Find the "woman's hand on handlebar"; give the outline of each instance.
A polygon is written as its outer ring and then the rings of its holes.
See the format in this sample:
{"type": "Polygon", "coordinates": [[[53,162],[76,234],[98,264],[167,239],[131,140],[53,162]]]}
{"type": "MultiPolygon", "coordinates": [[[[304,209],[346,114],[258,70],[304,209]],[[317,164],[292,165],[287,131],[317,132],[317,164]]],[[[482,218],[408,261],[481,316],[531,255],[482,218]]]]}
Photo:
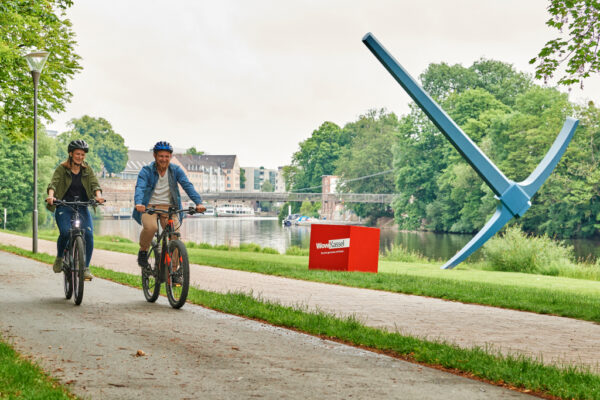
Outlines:
{"type": "Polygon", "coordinates": [[[105,199],[99,196],[97,196],[96,195],[95,200],[98,204],[103,204],[105,201],[105,199]]]}
{"type": "Polygon", "coordinates": [[[143,213],[147,210],[146,209],[145,205],[141,204],[136,204],[135,207],[138,212],[143,213]]]}
{"type": "Polygon", "coordinates": [[[197,204],[195,209],[197,213],[204,213],[206,211],[206,207],[205,206],[201,204],[197,204]]]}
{"type": "Polygon", "coordinates": [[[52,206],[54,202],[54,200],[57,200],[52,196],[50,196],[45,199],[45,201],[51,206],[52,206]]]}

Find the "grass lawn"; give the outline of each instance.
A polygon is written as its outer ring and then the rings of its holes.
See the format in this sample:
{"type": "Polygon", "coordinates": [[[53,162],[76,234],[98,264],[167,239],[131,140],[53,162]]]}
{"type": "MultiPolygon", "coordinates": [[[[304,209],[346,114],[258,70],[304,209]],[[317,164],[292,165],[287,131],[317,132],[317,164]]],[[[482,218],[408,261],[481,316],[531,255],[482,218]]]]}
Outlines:
{"type": "MultiPolygon", "coordinates": [[[[506,356],[480,348],[464,349],[448,344],[428,341],[364,326],[354,318],[340,318],[321,312],[308,312],[303,309],[282,306],[278,304],[257,299],[249,295],[237,293],[221,294],[190,288],[189,302],[224,312],[260,320],[275,325],[299,330],[307,333],[382,352],[392,356],[507,387],[552,398],[575,399],[600,399],[600,376],[578,368],[559,368],[547,365],[523,356],[506,356]]],[[[117,272],[93,266],[92,271],[96,276],[138,288],[141,287],[139,276],[117,272]]],[[[50,264],[54,257],[43,253],[33,254],[27,250],[11,248],[14,253],[28,256],[50,264]]]]}
{"type": "MultiPolygon", "coordinates": [[[[487,305],[546,314],[551,314],[591,321],[600,322],[600,282],[596,281],[532,274],[483,270],[477,265],[463,264],[452,270],[440,270],[438,263],[419,262],[415,263],[380,261],[378,274],[313,270],[308,271],[308,257],[240,251],[207,249],[187,247],[191,263],[254,272],[297,279],[426,296],[477,304],[487,305]]],[[[137,244],[125,239],[112,236],[95,236],[95,247],[108,250],[133,254],[137,254],[138,248],[137,244]]],[[[40,238],[56,240],[56,233],[41,231],[40,238]]]]}

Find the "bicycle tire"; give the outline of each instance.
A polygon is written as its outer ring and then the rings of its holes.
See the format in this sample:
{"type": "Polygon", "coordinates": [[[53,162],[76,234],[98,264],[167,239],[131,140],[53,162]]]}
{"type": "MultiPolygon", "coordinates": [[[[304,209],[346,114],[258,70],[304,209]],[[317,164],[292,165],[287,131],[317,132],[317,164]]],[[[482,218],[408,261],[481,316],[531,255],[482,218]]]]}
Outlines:
{"type": "Polygon", "coordinates": [[[184,243],[179,240],[170,240],[168,247],[168,252],[167,256],[164,260],[166,269],[165,285],[168,299],[171,306],[176,309],[181,308],[185,303],[189,289],[189,261],[187,251],[184,243]],[[174,283],[174,276],[181,276],[181,285],[174,283]]]}
{"type": "MultiPolygon", "coordinates": [[[[72,278],[70,266],[65,268],[65,265],[63,264],[64,287],[65,298],[68,300],[72,297],[73,291],[72,278]]],[[[66,252],[65,251],[65,255],[63,259],[63,263],[70,264],[69,263],[68,258],[69,258],[66,252]]]]}
{"type": "Polygon", "coordinates": [[[81,236],[76,236],[73,247],[72,267],[73,275],[72,273],[73,280],[74,298],[74,302],[76,305],[80,305],[83,299],[84,285],[85,253],[85,250],[83,240],[81,236]]]}
{"type": "Polygon", "coordinates": [[[142,268],[142,285],[144,296],[148,302],[155,302],[159,296],[161,284],[158,276],[160,257],[157,257],[158,253],[158,246],[154,240],[148,252],[148,262],[150,266],[149,268],[142,268]]]}

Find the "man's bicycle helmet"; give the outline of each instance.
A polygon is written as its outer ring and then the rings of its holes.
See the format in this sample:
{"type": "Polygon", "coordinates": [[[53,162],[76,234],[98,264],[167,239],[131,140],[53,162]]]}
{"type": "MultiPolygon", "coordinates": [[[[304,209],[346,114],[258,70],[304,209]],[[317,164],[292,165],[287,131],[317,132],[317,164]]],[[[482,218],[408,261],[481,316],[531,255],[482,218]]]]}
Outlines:
{"type": "Polygon", "coordinates": [[[171,153],[173,153],[173,148],[170,143],[169,143],[165,141],[158,141],[154,146],[152,150],[156,153],[157,151],[164,150],[168,151],[171,153]]]}
{"type": "Polygon", "coordinates": [[[81,149],[82,150],[87,154],[89,150],[89,146],[84,140],[78,139],[70,142],[68,146],[68,152],[70,153],[75,150],[77,149],[81,149]]]}

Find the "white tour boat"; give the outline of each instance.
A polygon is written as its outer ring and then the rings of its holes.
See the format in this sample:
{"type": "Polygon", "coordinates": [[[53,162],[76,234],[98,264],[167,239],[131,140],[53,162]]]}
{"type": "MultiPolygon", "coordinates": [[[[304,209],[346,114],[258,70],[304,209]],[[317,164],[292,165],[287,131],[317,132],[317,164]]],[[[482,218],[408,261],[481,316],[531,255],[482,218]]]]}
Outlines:
{"type": "Polygon", "coordinates": [[[217,206],[215,211],[216,217],[238,217],[253,216],[255,215],[254,210],[252,207],[247,206],[239,204],[225,204],[227,205],[217,206]]]}

